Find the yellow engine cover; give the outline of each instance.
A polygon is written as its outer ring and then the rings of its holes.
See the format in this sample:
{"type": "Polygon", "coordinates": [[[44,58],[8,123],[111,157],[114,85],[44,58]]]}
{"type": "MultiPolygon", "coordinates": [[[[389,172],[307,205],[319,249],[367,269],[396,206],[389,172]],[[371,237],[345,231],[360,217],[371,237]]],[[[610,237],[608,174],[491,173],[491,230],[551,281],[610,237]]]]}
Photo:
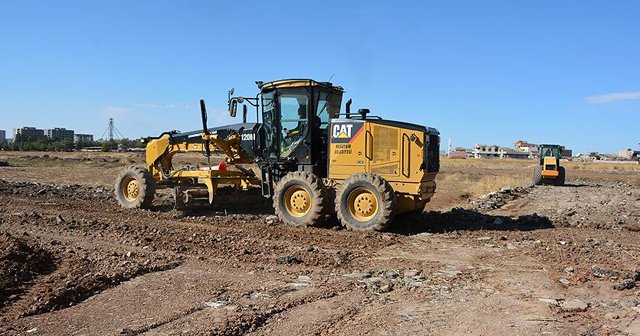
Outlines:
{"type": "Polygon", "coordinates": [[[329,178],[339,182],[358,172],[368,172],[376,174],[382,177],[390,183],[397,195],[399,210],[404,211],[413,210],[414,205],[422,200],[429,200],[435,191],[435,173],[428,174],[423,167],[425,148],[425,132],[365,120],[349,119],[333,119],[330,125],[329,168],[329,178]]]}
{"type": "Polygon", "coordinates": [[[549,157],[551,156],[547,157],[544,157],[543,163],[542,176],[544,178],[555,178],[559,176],[559,167],[558,160],[554,157],[549,157]]]}

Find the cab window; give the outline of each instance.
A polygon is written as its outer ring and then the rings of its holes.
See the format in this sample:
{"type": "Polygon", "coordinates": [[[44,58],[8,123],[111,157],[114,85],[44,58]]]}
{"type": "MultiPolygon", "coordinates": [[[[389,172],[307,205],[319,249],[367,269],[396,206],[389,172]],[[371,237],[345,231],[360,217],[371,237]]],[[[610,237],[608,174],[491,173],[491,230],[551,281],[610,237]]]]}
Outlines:
{"type": "Polygon", "coordinates": [[[281,135],[280,136],[280,157],[288,157],[298,145],[302,141],[306,135],[307,129],[307,124],[309,109],[309,100],[307,95],[299,94],[283,94],[278,97],[280,112],[281,135]]]}

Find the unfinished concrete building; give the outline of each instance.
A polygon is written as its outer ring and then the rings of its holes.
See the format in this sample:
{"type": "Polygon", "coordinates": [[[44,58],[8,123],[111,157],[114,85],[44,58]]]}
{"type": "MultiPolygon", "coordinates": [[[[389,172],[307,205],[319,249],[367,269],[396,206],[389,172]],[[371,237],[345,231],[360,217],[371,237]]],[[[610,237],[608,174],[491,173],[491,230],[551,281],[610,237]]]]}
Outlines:
{"type": "Polygon", "coordinates": [[[46,129],[44,132],[47,137],[48,138],[52,140],[65,140],[71,142],[75,141],[74,140],[74,131],[72,130],[68,130],[65,128],[55,128],[51,129],[46,129]]]}
{"type": "Polygon", "coordinates": [[[33,127],[22,127],[20,128],[15,128],[14,131],[13,136],[14,142],[21,139],[38,140],[44,140],[45,138],[44,130],[33,127]]]}

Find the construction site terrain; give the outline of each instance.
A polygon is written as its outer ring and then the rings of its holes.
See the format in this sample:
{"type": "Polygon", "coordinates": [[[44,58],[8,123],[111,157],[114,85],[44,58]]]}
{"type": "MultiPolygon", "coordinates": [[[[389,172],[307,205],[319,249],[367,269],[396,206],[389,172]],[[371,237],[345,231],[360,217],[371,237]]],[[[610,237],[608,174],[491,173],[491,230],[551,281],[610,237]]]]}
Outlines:
{"type": "MultiPolygon", "coordinates": [[[[311,228],[290,227],[277,221],[268,207],[257,208],[247,204],[231,208],[220,207],[206,212],[180,212],[172,208],[169,194],[159,194],[150,210],[120,209],[113,197],[113,180],[123,167],[144,162],[143,153],[0,153],[0,174],[0,335],[334,335],[444,335],[461,334],[640,335],[640,165],[632,164],[567,163],[566,186],[530,186],[532,160],[443,160],[435,196],[421,217],[399,216],[387,233],[345,231],[335,219],[311,228]]],[[[189,156],[182,163],[205,164],[202,156],[189,156]]]]}

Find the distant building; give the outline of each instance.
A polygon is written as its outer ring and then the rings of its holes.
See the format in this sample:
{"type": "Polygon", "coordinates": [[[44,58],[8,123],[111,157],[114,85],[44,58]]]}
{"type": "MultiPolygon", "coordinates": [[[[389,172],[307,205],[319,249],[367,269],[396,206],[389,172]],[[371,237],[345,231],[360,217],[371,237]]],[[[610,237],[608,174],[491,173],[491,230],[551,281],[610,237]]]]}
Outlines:
{"type": "Polygon", "coordinates": [[[74,134],[74,143],[86,143],[93,142],[93,135],[89,134],[74,134]]]}
{"type": "Polygon", "coordinates": [[[477,144],[474,146],[473,153],[473,157],[476,158],[499,158],[500,156],[500,147],[496,145],[491,145],[477,144]]]}
{"type": "MultiPolygon", "coordinates": [[[[519,152],[530,153],[529,157],[532,158],[537,157],[540,153],[540,145],[526,142],[528,141],[519,140],[514,143],[514,149],[519,152]]],[[[564,158],[568,158],[572,157],[572,150],[564,148],[566,146],[560,146],[561,156],[564,158]]]]}
{"type": "Polygon", "coordinates": [[[518,151],[514,149],[508,148],[500,148],[500,158],[504,158],[523,159],[529,159],[531,156],[531,154],[526,152],[518,151]]]}
{"type": "Polygon", "coordinates": [[[541,147],[537,144],[529,143],[523,140],[519,140],[515,142],[514,147],[515,150],[520,152],[529,153],[533,156],[538,155],[540,148],[541,147]]]}
{"type": "Polygon", "coordinates": [[[38,129],[34,127],[22,127],[20,128],[15,128],[14,130],[13,137],[14,141],[18,141],[22,139],[35,140],[44,140],[45,136],[43,129],[38,129]]]}
{"type": "Polygon", "coordinates": [[[618,152],[618,156],[620,159],[627,160],[634,160],[638,158],[640,154],[640,151],[633,150],[633,149],[628,148],[626,149],[621,150],[618,152]]]}
{"type": "Polygon", "coordinates": [[[472,153],[474,158],[507,158],[526,159],[530,157],[530,153],[515,150],[510,148],[506,148],[495,145],[488,145],[476,144],[474,148],[472,153]]]}
{"type": "Polygon", "coordinates": [[[6,131],[4,130],[0,130],[0,142],[5,142],[7,140],[6,137],[6,131]]]}
{"type": "Polygon", "coordinates": [[[72,130],[68,130],[65,128],[54,128],[52,129],[46,129],[44,132],[47,138],[51,139],[52,140],[66,140],[70,142],[74,142],[74,131],[72,130]]]}

